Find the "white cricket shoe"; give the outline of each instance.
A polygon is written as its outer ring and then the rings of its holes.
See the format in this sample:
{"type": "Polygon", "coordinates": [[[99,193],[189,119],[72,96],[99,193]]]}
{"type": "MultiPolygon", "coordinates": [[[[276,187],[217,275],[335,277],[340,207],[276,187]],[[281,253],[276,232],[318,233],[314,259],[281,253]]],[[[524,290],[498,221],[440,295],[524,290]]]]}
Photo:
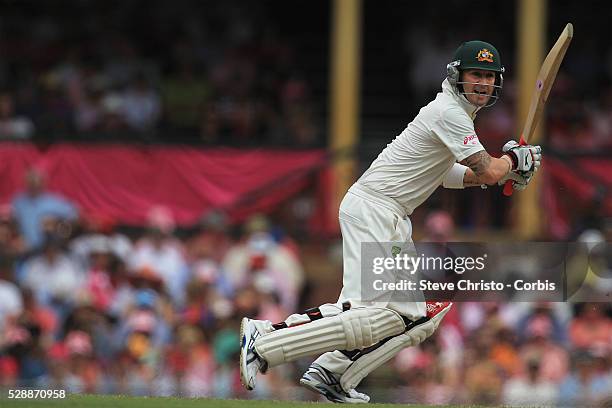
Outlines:
{"type": "Polygon", "coordinates": [[[348,392],[344,391],[341,386],[337,375],[331,372],[318,364],[312,363],[300,380],[300,384],[314,392],[323,395],[330,401],[336,403],[369,403],[370,397],[364,393],[360,393],[353,389],[348,392]]]}
{"type": "Polygon", "coordinates": [[[241,346],[240,353],[240,376],[242,385],[248,390],[254,390],[256,383],[256,377],[259,372],[265,372],[267,368],[267,363],[256,353],[254,345],[256,339],[260,337],[262,333],[258,328],[257,321],[246,317],[242,319],[240,331],[241,346]]]}

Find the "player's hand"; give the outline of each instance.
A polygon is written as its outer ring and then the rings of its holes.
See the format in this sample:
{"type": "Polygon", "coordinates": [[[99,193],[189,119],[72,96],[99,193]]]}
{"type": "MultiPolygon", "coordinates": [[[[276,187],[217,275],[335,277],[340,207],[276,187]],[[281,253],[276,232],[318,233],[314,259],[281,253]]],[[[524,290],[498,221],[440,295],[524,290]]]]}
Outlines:
{"type": "Polygon", "coordinates": [[[521,191],[527,187],[531,181],[536,171],[523,172],[511,171],[498,182],[498,185],[503,185],[509,180],[513,181],[512,185],[514,190],[521,191]]]}
{"type": "Polygon", "coordinates": [[[516,180],[513,184],[513,189],[519,191],[520,191],[524,190],[531,181],[533,177],[533,176],[537,170],[537,167],[535,171],[525,172],[522,173],[522,177],[524,178],[524,182],[516,182],[516,180]]]}
{"type": "Polygon", "coordinates": [[[533,172],[537,171],[541,164],[541,146],[526,145],[522,146],[517,142],[512,140],[509,141],[503,146],[502,151],[510,157],[513,163],[512,170],[520,172],[533,172]]]}
{"type": "Polygon", "coordinates": [[[506,174],[503,178],[498,181],[498,185],[502,186],[509,180],[513,180],[513,188],[516,190],[523,190],[529,183],[533,174],[532,172],[528,172],[520,173],[516,171],[512,170],[506,174]]]}

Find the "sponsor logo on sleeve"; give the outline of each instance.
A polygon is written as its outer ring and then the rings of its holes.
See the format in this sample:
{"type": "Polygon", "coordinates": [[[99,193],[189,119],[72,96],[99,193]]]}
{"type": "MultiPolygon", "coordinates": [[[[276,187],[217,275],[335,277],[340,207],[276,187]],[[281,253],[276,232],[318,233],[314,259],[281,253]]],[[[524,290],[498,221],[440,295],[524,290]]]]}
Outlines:
{"type": "Polygon", "coordinates": [[[474,135],[466,136],[463,141],[463,144],[466,145],[470,144],[471,145],[476,145],[478,142],[478,137],[475,133],[474,135]]]}

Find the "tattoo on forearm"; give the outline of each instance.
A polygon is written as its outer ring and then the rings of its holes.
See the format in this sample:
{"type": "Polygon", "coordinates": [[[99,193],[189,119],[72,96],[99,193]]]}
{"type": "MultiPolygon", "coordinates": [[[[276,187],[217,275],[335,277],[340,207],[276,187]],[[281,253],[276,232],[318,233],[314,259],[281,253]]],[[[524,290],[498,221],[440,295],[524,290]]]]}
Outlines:
{"type": "Polygon", "coordinates": [[[465,173],[463,181],[464,185],[464,187],[470,187],[481,186],[484,182],[480,181],[473,171],[469,168],[465,173]]]}
{"type": "Polygon", "coordinates": [[[491,157],[487,152],[483,150],[472,155],[461,161],[461,165],[462,164],[469,167],[475,174],[478,177],[482,176],[486,171],[491,161],[491,157]]]}

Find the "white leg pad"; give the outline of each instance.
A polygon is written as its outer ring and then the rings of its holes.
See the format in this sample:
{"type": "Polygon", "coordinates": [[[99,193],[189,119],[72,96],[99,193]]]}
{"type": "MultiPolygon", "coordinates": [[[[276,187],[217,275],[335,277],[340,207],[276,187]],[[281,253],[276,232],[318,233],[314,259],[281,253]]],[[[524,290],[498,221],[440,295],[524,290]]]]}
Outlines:
{"type": "Polygon", "coordinates": [[[405,332],[388,340],[378,347],[358,357],[346,370],[340,378],[340,383],[343,389],[346,391],[356,388],[361,381],[370,373],[387,362],[404,348],[418,345],[433,334],[438,327],[442,319],[450,308],[448,308],[429,320],[416,326],[405,332]]]}
{"type": "Polygon", "coordinates": [[[398,313],[389,309],[370,307],[359,307],[348,310],[332,317],[326,317],[303,325],[277,330],[259,337],[254,344],[257,354],[266,361],[270,367],[295,360],[302,357],[334,350],[351,350],[360,349],[371,346],[388,337],[402,333],[406,328],[404,321],[398,313]]]}

